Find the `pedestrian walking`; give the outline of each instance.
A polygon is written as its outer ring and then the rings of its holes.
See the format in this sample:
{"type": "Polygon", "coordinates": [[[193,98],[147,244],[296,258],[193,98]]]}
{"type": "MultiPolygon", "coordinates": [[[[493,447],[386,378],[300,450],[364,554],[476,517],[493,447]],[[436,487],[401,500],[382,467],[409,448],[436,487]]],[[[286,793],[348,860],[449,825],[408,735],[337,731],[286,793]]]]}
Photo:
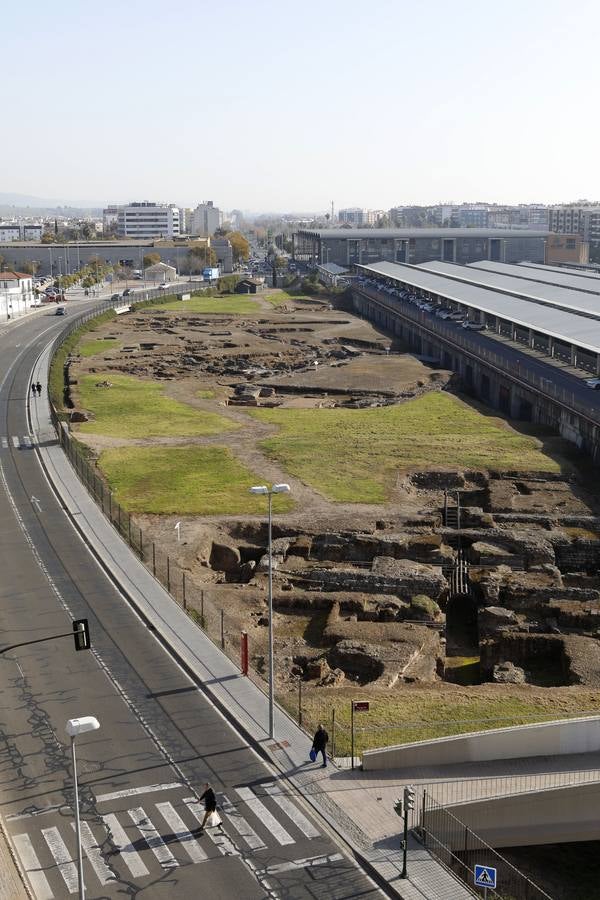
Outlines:
{"type": "Polygon", "coordinates": [[[36,387],[38,395],[39,396],[41,397],[42,387],[41,383],[39,381],[36,383],[36,387]]]}
{"type": "MultiPolygon", "coordinates": [[[[209,817],[214,813],[216,815],[217,802],[215,793],[208,781],[205,785],[205,789],[203,793],[199,798],[201,802],[204,801],[205,811],[204,817],[199,830],[202,832],[209,817]]],[[[221,825],[220,821],[216,824],[221,825]]]]}
{"type": "Polygon", "coordinates": [[[322,767],[327,767],[326,747],[329,739],[328,734],[321,724],[319,724],[313,739],[313,749],[317,755],[320,751],[322,755],[323,761],[322,767]]]}
{"type": "Polygon", "coordinates": [[[36,391],[36,384],[32,382],[31,387],[32,394],[35,399],[36,391]]]}

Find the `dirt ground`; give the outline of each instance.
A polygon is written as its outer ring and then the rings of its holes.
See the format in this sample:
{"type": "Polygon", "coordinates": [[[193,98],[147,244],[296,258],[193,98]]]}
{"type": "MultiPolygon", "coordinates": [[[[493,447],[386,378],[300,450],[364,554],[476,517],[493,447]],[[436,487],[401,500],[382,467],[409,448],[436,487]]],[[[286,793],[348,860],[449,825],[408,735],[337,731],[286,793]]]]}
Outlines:
{"type": "MultiPolygon", "coordinates": [[[[411,608],[410,589],[403,595],[403,578],[418,595],[437,579],[444,579],[456,558],[456,547],[443,529],[441,516],[447,491],[460,490],[464,505],[479,510],[474,521],[472,542],[480,541],[474,530],[488,527],[492,542],[517,544],[510,552],[516,559],[522,530],[545,548],[549,530],[561,528],[566,542],[595,535],[598,499],[581,481],[571,477],[541,478],[537,474],[492,478],[481,472],[456,472],[450,463],[444,472],[409,473],[399,478],[389,503],[376,505],[334,503],[297,479],[259,449],[259,442],[274,432],[272,426],[243,414],[246,407],[381,406],[452,386],[453,374],[420,360],[375,326],[325,302],[293,301],[273,308],[265,295],[259,299],[256,315],[206,315],[166,309],[140,310],[99,327],[93,338],[115,338],[119,343],[98,355],[78,360],[70,369],[73,376],[90,373],[109,380],[111,371],[163,381],[166,395],[200,410],[215,412],[244,426],[211,438],[150,438],[135,440],[85,434],[85,441],[96,451],[119,445],[219,443],[270,482],[289,482],[298,505],[293,512],[277,517],[273,537],[288,544],[275,549],[275,644],[279,694],[286,697],[303,678],[309,692],[351,691],[356,684],[374,696],[391,685],[403,693],[424,679],[442,693],[456,688],[443,680],[445,595],[438,598],[442,616],[411,608]],[[336,666],[333,613],[355,632],[341,664],[336,666]],[[376,560],[387,556],[394,562],[404,559],[409,568],[385,577],[377,575],[376,560]],[[371,662],[380,659],[394,660],[375,677],[369,676],[371,662]],[[383,622],[380,637],[373,637],[372,623],[383,622]],[[368,535],[354,546],[348,535],[368,535]],[[318,659],[319,673],[309,668],[318,659]],[[333,550],[322,535],[331,536],[333,550]]],[[[150,540],[182,570],[188,579],[189,603],[199,609],[199,592],[213,609],[225,609],[231,631],[248,631],[253,662],[262,671],[267,648],[265,551],[266,533],[264,518],[234,517],[140,516],[139,524],[150,540]],[[174,531],[175,522],[181,522],[181,542],[174,531]]],[[[533,549],[525,567],[557,563],[546,548],[547,559],[533,549]]],[[[467,656],[469,642],[454,641],[467,656]]],[[[534,696],[535,684],[518,688],[534,696]]]]}

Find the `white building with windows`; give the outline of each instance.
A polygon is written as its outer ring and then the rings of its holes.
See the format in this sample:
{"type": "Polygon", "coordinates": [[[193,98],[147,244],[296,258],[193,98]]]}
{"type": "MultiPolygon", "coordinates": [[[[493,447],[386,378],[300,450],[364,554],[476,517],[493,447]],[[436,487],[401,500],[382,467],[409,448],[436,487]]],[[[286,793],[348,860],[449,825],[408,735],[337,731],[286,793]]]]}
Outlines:
{"type": "Polygon", "coordinates": [[[214,205],[213,201],[204,201],[193,210],[191,217],[191,234],[195,236],[212,236],[222,223],[222,212],[214,205]]]}
{"type": "Polygon", "coordinates": [[[136,202],[126,206],[118,207],[117,216],[117,232],[119,236],[131,238],[169,238],[178,237],[180,233],[180,209],[174,205],[158,204],[147,202],[136,202]]]}
{"type": "Polygon", "coordinates": [[[7,242],[30,241],[41,241],[43,226],[40,224],[29,224],[18,222],[12,222],[10,223],[4,223],[0,224],[0,243],[7,242]]]}
{"type": "Polygon", "coordinates": [[[0,271],[0,322],[4,322],[22,315],[33,306],[40,305],[33,291],[33,279],[31,275],[13,271],[0,271]]]}

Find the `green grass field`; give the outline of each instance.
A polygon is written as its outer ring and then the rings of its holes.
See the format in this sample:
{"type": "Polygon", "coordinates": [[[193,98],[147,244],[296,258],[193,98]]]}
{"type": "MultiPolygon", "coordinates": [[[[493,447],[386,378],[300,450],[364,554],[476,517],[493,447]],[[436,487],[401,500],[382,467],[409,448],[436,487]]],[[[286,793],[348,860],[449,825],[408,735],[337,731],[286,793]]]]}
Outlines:
{"type": "MultiPolygon", "coordinates": [[[[331,724],[333,708],[335,712],[337,752],[342,755],[350,752],[350,702],[352,698],[370,700],[370,711],[355,717],[358,751],[483,730],[521,725],[580,715],[600,714],[600,696],[592,690],[548,689],[547,696],[528,697],[526,692],[502,692],[495,696],[486,690],[479,692],[475,687],[445,692],[438,689],[401,689],[392,696],[382,691],[364,690],[357,686],[350,689],[323,689],[303,692],[303,718],[307,727],[314,728],[319,722],[331,724]]],[[[277,698],[293,715],[297,715],[297,694],[292,692],[277,698]]]]}
{"type": "MultiPolygon", "coordinates": [[[[240,464],[225,447],[206,447],[134,447],[110,449],[101,454],[99,463],[120,503],[131,513],[193,515],[266,514],[266,498],[249,494],[251,485],[263,483],[264,479],[240,464]]],[[[280,513],[292,508],[293,502],[285,496],[274,497],[273,509],[280,513]]]]}
{"type": "Polygon", "coordinates": [[[176,310],[183,313],[220,314],[248,314],[257,313],[260,309],[256,301],[241,295],[228,295],[221,297],[212,297],[194,296],[186,301],[174,300],[169,302],[148,306],[147,309],[166,310],[176,310]]]}
{"type": "MultiPolygon", "coordinates": [[[[447,392],[433,392],[399,405],[365,410],[339,409],[275,409],[253,410],[249,414],[281,428],[279,433],[261,443],[261,447],[267,454],[281,462],[290,472],[328,497],[336,501],[378,503],[387,500],[398,470],[440,467],[556,472],[560,470],[560,462],[541,451],[537,439],[516,433],[494,417],[484,415],[447,392]]],[[[561,442],[555,438],[553,446],[561,447],[561,442]]]]}
{"type": "Polygon", "coordinates": [[[81,432],[126,438],[207,436],[216,434],[239,426],[215,413],[199,411],[165,396],[163,386],[159,383],[111,373],[108,379],[113,386],[109,388],[96,387],[97,382],[104,380],[107,376],[85,375],[80,379],[78,387],[83,408],[94,414],[95,419],[80,426],[81,432]]]}
{"type": "Polygon", "coordinates": [[[121,346],[121,342],[114,338],[108,338],[106,339],[95,339],[83,342],[82,342],[77,346],[76,351],[78,353],[83,357],[91,357],[102,353],[108,350],[115,349],[121,346]]]}

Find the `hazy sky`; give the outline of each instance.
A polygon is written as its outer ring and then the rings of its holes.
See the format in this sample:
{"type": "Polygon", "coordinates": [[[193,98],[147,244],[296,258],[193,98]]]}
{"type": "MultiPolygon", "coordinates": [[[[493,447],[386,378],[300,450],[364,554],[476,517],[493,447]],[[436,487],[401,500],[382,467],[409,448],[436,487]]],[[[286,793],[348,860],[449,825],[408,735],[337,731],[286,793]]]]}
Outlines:
{"type": "Polygon", "coordinates": [[[454,0],[218,0],[101,0],[30,0],[4,5],[1,21],[3,123],[0,145],[0,190],[56,198],[75,203],[161,200],[189,205],[210,198],[223,208],[262,210],[325,210],[333,199],[336,205],[387,208],[394,204],[485,199],[500,202],[555,202],[600,196],[598,91],[600,4],[595,0],[454,0]]]}

